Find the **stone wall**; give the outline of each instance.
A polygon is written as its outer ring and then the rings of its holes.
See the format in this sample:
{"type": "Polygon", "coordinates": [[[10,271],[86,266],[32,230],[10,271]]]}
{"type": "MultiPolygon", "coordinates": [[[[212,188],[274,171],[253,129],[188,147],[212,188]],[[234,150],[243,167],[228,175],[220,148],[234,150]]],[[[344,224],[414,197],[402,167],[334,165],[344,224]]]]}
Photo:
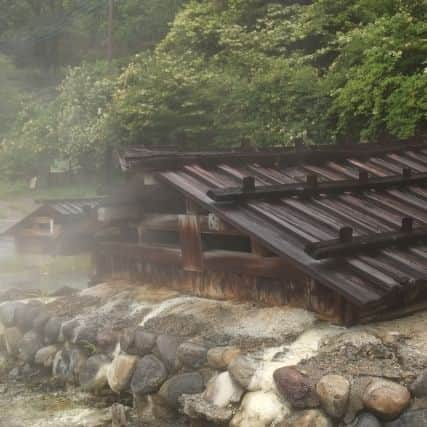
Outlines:
{"type": "MultiPolygon", "coordinates": [[[[64,290],[47,298],[4,301],[0,305],[0,383],[28,378],[33,375],[50,376],[60,383],[74,385],[94,394],[109,392],[119,401],[132,402],[132,411],[135,419],[150,425],[148,420],[163,420],[171,426],[180,419],[185,425],[247,427],[335,426],[374,427],[427,426],[427,351],[404,334],[411,329],[403,323],[400,331],[395,324],[385,324],[351,330],[333,327],[317,321],[310,313],[289,308],[273,309],[183,297],[165,292],[118,283],[99,286],[77,293],[64,290]]],[[[427,325],[427,316],[421,315],[422,328],[427,325]]]]}

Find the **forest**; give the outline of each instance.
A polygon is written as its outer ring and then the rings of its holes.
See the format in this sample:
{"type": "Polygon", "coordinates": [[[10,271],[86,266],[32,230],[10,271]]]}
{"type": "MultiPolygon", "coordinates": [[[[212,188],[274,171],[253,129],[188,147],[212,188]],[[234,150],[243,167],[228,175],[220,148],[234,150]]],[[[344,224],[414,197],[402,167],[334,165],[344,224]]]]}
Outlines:
{"type": "Polygon", "coordinates": [[[0,171],[3,178],[32,177],[59,159],[86,168],[102,168],[106,150],[132,144],[144,144],[148,146],[174,145],[184,149],[233,148],[246,144],[256,147],[292,145],[297,139],[309,144],[384,142],[425,137],[427,105],[427,1],[420,0],[113,0],[114,15],[112,31],[113,52],[111,61],[107,60],[108,0],[0,0],[0,171]]]}

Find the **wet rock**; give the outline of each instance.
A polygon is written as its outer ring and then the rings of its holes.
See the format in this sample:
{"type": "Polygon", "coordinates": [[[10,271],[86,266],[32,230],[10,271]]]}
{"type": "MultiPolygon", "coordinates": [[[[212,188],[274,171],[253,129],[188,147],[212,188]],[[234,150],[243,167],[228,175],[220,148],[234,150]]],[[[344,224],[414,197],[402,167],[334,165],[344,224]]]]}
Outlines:
{"type": "Polygon", "coordinates": [[[119,341],[121,350],[129,354],[133,353],[132,350],[135,338],[135,330],[131,328],[128,328],[124,330],[120,336],[120,340],[119,341]]]}
{"type": "Polygon", "coordinates": [[[20,375],[20,369],[19,367],[15,367],[9,372],[8,377],[11,380],[16,380],[20,375]]]}
{"type": "Polygon", "coordinates": [[[160,358],[163,362],[167,368],[169,372],[175,372],[177,367],[176,360],[177,350],[181,342],[179,338],[172,336],[165,335],[161,335],[157,337],[156,344],[156,350],[160,358]]]}
{"type": "Polygon", "coordinates": [[[114,403],[111,408],[112,422],[112,427],[126,427],[128,426],[127,417],[127,409],[125,406],[118,403],[114,403]]]}
{"type": "Polygon", "coordinates": [[[18,306],[15,311],[15,324],[22,332],[26,332],[33,328],[33,323],[37,316],[41,314],[45,309],[44,304],[39,302],[35,303],[30,303],[23,305],[18,306]]]}
{"type": "Polygon", "coordinates": [[[116,346],[117,342],[119,342],[119,333],[114,329],[110,328],[106,328],[99,331],[98,331],[96,339],[96,343],[101,347],[106,348],[111,348],[116,346]]]}
{"type": "Polygon", "coordinates": [[[11,327],[14,325],[15,317],[15,313],[16,309],[20,307],[25,306],[23,303],[14,301],[9,301],[0,304],[0,322],[6,327],[11,327]]]}
{"type": "Polygon", "coordinates": [[[23,338],[23,335],[20,330],[16,327],[11,327],[13,328],[8,328],[4,330],[3,338],[6,350],[9,355],[17,355],[23,338]]]}
{"type": "Polygon", "coordinates": [[[131,381],[131,389],[134,394],[147,394],[157,392],[166,380],[168,375],[167,370],[163,363],[158,358],[153,355],[148,355],[138,361],[131,381]]]}
{"type": "Polygon", "coordinates": [[[343,417],[346,411],[350,392],[350,382],[345,378],[338,375],[326,375],[317,383],[316,390],[322,406],[326,413],[332,417],[338,419],[343,417]]]}
{"type": "Polygon", "coordinates": [[[114,392],[119,393],[127,389],[131,380],[137,361],[137,357],[129,355],[123,354],[118,354],[114,359],[107,371],[107,377],[108,383],[110,387],[114,392]]]}
{"type": "Polygon", "coordinates": [[[169,406],[178,409],[179,405],[179,397],[185,394],[197,394],[202,392],[204,387],[203,380],[200,374],[196,373],[185,373],[183,374],[175,375],[166,381],[162,386],[159,392],[159,394],[169,406]]]}
{"type": "Polygon", "coordinates": [[[411,390],[413,395],[420,398],[423,397],[427,397],[427,370],[424,370],[411,385],[411,390]]]}
{"type": "Polygon", "coordinates": [[[427,426],[427,409],[423,409],[421,410],[407,411],[396,420],[390,422],[384,423],[384,427],[423,427],[427,426]]]}
{"type": "Polygon", "coordinates": [[[210,349],[207,353],[207,361],[209,366],[215,369],[222,370],[226,370],[231,362],[239,355],[240,355],[241,351],[238,347],[229,346],[225,347],[217,347],[210,349]]]}
{"type": "Polygon", "coordinates": [[[62,323],[61,319],[57,317],[51,317],[47,322],[44,329],[44,334],[46,343],[51,344],[53,344],[59,342],[60,335],[62,323]]]}
{"type": "Polygon", "coordinates": [[[238,411],[230,423],[230,427],[265,427],[269,426],[274,422],[289,414],[288,408],[283,404],[275,393],[269,392],[258,391],[247,393],[244,397],[241,405],[238,411]]]}
{"type": "Polygon", "coordinates": [[[75,295],[79,291],[76,289],[68,286],[64,286],[60,288],[50,293],[49,292],[49,297],[58,297],[75,295]]]}
{"type": "Polygon", "coordinates": [[[97,354],[88,358],[85,364],[81,368],[79,374],[79,381],[81,388],[85,391],[92,392],[96,392],[101,390],[106,387],[108,383],[107,376],[107,371],[111,361],[106,355],[101,354],[97,354]]]}
{"type": "Polygon", "coordinates": [[[310,378],[300,372],[296,367],[291,366],[277,369],[273,375],[274,380],[278,390],[294,408],[301,409],[318,407],[320,403],[319,398],[315,391],[310,378]]]}
{"type": "Polygon", "coordinates": [[[182,395],[179,400],[180,401],[181,411],[189,417],[193,419],[199,419],[215,423],[215,425],[223,425],[228,423],[233,416],[233,411],[231,408],[223,407],[219,407],[205,400],[200,393],[195,395],[182,395]]]}
{"type": "Polygon", "coordinates": [[[9,365],[7,357],[4,354],[0,353],[0,376],[5,372],[6,372],[9,365]]]}
{"type": "Polygon", "coordinates": [[[50,346],[43,347],[36,352],[34,359],[36,364],[44,366],[45,368],[49,368],[52,367],[55,356],[56,355],[58,351],[58,347],[55,345],[48,345],[50,346]]]}
{"type": "Polygon", "coordinates": [[[34,331],[29,332],[25,333],[21,341],[19,351],[19,357],[22,361],[26,362],[30,362],[30,363],[34,361],[34,357],[39,350],[43,347],[43,342],[40,336],[34,331]]]}
{"type": "Polygon", "coordinates": [[[155,334],[147,332],[140,328],[135,329],[134,345],[139,355],[146,355],[150,353],[156,343],[157,338],[155,334]]]}
{"type": "Polygon", "coordinates": [[[411,396],[407,388],[391,381],[378,379],[372,381],[365,390],[363,397],[363,401],[366,408],[384,419],[392,419],[397,417],[406,409],[409,404],[411,396]]]}
{"type": "Polygon", "coordinates": [[[353,377],[350,389],[350,393],[346,416],[345,414],[344,421],[347,425],[352,422],[358,413],[360,413],[364,408],[363,398],[364,392],[369,384],[371,383],[374,378],[370,377],[353,377]]]}
{"type": "Polygon", "coordinates": [[[297,412],[297,413],[287,418],[275,426],[278,427],[333,427],[332,423],[322,411],[318,410],[307,410],[305,411],[297,412]]]}
{"type": "MultiPolygon", "coordinates": [[[[156,395],[149,396],[149,403],[151,407],[150,409],[154,418],[158,420],[166,420],[170,423],[175,423],[177,419],[177,413],[175,408],[170,406],[161,395],[156,394],[156,395]]],[[[168,424],[166,425],[172,425],[168,424]]]]}
{"type": "Polygon", "coordinates": [[[366,413],[362,413],[355,419],[351,425],[351,427],[381,427],[381,424],[379,420],[372,414],[366,413]]]}
{"type": "Polygon", "coordinates": [[[90,344],[96,346],[99,325],[95,322],[87,321],[82,321],[78,327],[74,330],[74,334],[73,343],[78,344],[86,344],[84,345],[90,344]]]}
{"type": "Polygon", "coordinates": [[[242,396],[244,392],[243,388],[234,380],[228,372],[223,372],[215,377],[209,382],[203,395],[203,398],[208,402],[218,407],[224,408],[231,404],[240,402],[242,396]]]}
{"type": "Polygon", "coordinates": [[[33,329],[42,336],[44,333],[45,326],[48,321],[50,317],[48,313],[44,311],[42,311],[38,313],[38,315],[34,318],[33,325],[33,329]]]}
{"type": "Polygon", "coordinates": [[[248,389],[252,379],[256,371],[258,366],[254,360],[246,356],[241,355],[236,357],[235,357],[229,365],[228,369],[230,373],[234,380],[244,388],[248,389]]]}
{"type": "Polygon", "coordinates": [[[76,334],[76,332],[83,322],[81,320],[77,319],[72,319],[63,322],[61,327],[62,329],[62,334],[64,338],[64,339],[70,342],[75,342],[76,334]]]}
{"type": "Polygon", "coordinates": [[[180,363],[185,366],[189,368],[195,368],[193,369],[201,368],[206,362],[207,348],[203,344],[196,342],[188,341],[179,345],[177,352],[177,358],[180,363]]]}
{"type": "Polygon", "coordinates": [[[53,376],[62,380],[73,383],[78,383],[79,373],[82,367],[85,365],[87,358],[85,354],[81,349],[77,348],[71,348],[69,349],[62,349],[56,354],[53,362],[52,369],[53,376]]]}

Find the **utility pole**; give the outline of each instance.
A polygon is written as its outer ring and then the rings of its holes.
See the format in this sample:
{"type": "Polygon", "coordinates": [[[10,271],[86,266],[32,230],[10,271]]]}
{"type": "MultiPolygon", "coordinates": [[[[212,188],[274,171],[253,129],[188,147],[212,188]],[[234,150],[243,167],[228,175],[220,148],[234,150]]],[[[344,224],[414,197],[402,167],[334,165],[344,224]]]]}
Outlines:
{"type": "Polygon", "coordinates": [[[109,63],[111,64],[113,57],[113,19],[114,9],[113,0],[108,0],[108,31],[107,52],[107,58],[109,63]]]}
{"type": "MultiPolygon", "coordinates": [[[[108,25],[107,48],[107,58],[110,69],[111,68],[113,57],[113,29],[114,7],[113,0],[108,0],[108,25]]],[[[108,193],[110,189],[112,181],[113,155],[113,149],[110,143],[108,141],[107,143],[104,155],[105,181],[105,191],[108,193]]]]}

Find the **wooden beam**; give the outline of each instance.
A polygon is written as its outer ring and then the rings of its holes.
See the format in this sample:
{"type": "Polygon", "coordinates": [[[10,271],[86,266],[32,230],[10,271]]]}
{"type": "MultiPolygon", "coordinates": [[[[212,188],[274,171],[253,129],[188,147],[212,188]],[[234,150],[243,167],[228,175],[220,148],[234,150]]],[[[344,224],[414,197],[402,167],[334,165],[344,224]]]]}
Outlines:
{"type": "Polygon", "coordinates": [[[180,168],[189,164],[197,164],[203,167],[213,167],[226,161],[228,165],[241,165],[245,163],[254,163],[266,165],[273,165],[279,163],[289,166],[305,163],[315,164],[334,160],[336,161],[354,157],[361,158],[380,156],[386,153],[396,153],[408,150],[425,149],[425,144],[421,142],[403,142],[395,144],[391,143],[383,144],[365,144],[335,145],[331,144],[323,146],[293,148],[258,152],[257,151],[249,152],[195,152],[191,153],[177,152],[155,152],[151,153],[146,150],[142,153],[137,150],[130,150],[125,154],[123,162],[128,169],[141,169],[145,171],[171,170],[180,168]]]}
{"type": "Polygon", "coordinates": [[[145,262],[149,262],[169,265],[182,266],[182,253],[180,249],[176,248],[167,247],[144,244],[135,244],[116,242],[100,242],[97,246],[100,252],[112,255],[119,254],[123,257],[131,258],[145,262]]]}
{"type": "Polygon", "coordinates": [[[183,265],[184,270],[199,272],[203,271],[203,251],[198,216],[196,215],[179,215],[179,230],[182,253],[183,265]]]}
{"type": "Polygon", "coordinates": [[[143,209],[141,205],[135,205],[131,205],[113,206],[107,206],[98,208],[98,221],[104,223],[108,223],[116,221],[131,220],[136,220],[142,217],[143,213],[143,209]]]}
{"type": "Polygon", "coordinates": [[[355,255],[360,252],[376,251],[396,246],[404,246],[412,244],[423,243],[427,242],[427,227],[421,227],[417,229],[412,229],[412,218],[406,217],[402,219],[401,230],[396,232],[376,233],[364,236],[353,237],[351,228],[346,227],[340,230],[340,238],[336,239],[307,244],[304,251],[314,258],[319,260],[328,258],[355,255]]]}
{"type": "MultiPolygon", "coordinates": [[[[151,214],[147,215],[144,215],[143,220],[139,225],[140,230],[170,231],[179,231],[179,215],[169,214],[151,214]]],[[[242,235],[239,231],[228,225],[213,214],[207,215],[199,215],[198,217],[200,232],[203,234],[236,235],[242,235]]]]}
{"type": "Polygon", "coordinates": [[[250,253],[229,251],[210,251],[204,253],[204,265],[205,269],[217,272],[242,274],[249,276],[282,279],[289,278],[290,269],[288,264],[280,257],[264,257],[255,255],[250,253]]]}
{"type": "Polygon", "coordinates": [[[359,180],[346,180],[338,181],[318,182],[314,175],[308,175],[306,183],[299,183],[258,186],[252,191],[248,191],[244,188],[229,188],[208,190],[207,196],[216,202],[240,202],[252,200],[279,198],[298,196],[303,197],[312,197],[320,194],[331,195],[341,194],[347,192],[356,192],[372,190],[383,190],[396,187],[425,184],[427,183],[427,173],[409,174],[406,168],[401,175],[382,177],[368,178],[362,173],[359,180]]]}

